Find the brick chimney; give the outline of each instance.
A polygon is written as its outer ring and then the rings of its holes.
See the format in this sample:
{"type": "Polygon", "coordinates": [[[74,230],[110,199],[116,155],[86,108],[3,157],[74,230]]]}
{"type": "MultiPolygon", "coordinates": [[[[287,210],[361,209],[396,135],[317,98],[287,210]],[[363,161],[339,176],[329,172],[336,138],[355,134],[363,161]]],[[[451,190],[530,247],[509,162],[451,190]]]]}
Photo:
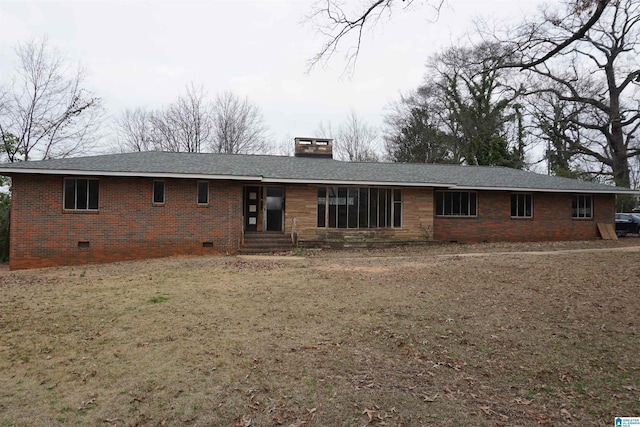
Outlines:
{"type": "Polygon", "coordinates": [[[332,158],[332,139],[320,138],[309,138],[295,137],[295,157],[331,158],[332,158]]]}

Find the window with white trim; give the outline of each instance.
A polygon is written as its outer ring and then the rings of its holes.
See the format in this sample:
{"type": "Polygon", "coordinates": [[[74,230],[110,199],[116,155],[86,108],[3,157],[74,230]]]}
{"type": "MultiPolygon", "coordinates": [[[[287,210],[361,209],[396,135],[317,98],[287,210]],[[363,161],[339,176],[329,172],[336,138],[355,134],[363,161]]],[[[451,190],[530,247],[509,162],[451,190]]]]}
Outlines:
{"type": "Polygon", "coordinates": [[[511,218],[532,218],[532,207],[533,199],[532,194],[526,193],[511,193],[511,218]]]}
{"type": "Polygon", "coordinates": [[[583,219],[589,219],[593,217],[593,201],[591,195],[574,195],[572,198],[572,218],[583,219]]]}
{"type": "Polygon", "coordinates": [[[457,216],[462,217],[473,216],[477,216],[477,193],[469,191],[435,191],[436,207],[436,215],[441,216],[457,216]]]}
{"type": "Polygon", "coordinates": [[[161,180],[154,180],[153,183],[153,204],[164,204],[165,200],[165,182],[161,180]]]}
{"type": "Polygon", "coordinates": [[[99,182],[97,179],[75,178],[64,178],[64,184],[63,205],[65,210],[98,210],[99,202],[99,182]]]}
{"type": "Polygon", "coordinates": [[[202,205],[207,205],[209,202],[209,182],[207,181],[198,181],[197,184],[197,204],[202,205]]]}

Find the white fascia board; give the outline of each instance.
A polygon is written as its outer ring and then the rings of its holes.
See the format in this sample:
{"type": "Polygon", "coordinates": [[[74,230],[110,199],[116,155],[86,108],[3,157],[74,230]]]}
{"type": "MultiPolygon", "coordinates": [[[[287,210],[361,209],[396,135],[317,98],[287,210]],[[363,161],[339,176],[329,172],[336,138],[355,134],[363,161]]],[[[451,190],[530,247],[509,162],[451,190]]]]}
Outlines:
{"type": "Polygon", "coordinates": [[[101,176],[124,177],[139,177],[162,178],[204,179],[211,180],[257,181],[262,181],[262,176],[247,176],[225,175],[193,174],[156,172],[123,172],[105,171],[83,170],[36,169],[6,169],[0,168],[0,174],[4,173],[11,174],[28,174],[51,175],[82,176],[101,176]]]}
{"type": "Polygon", "coordinates": [[[298,179],[276,178],[263,178],[262,182],[266,183],[295,184],[322,185],[350,185],[373,186],[383,186],[406,187],[429,187],[450,188],[454,187],[454,184],[431,183],[411,182],[400,182],[378,181],[355,181],[314,179],[298,179]]]}
{"type": "Polygon", "coordinates": [[[534,188],[503,187],[490,187],[468,186],[454,186],[454,190],[475,191],[502,191],[530,193],[534,192],[557,193],[588,194],[640,194],[640,190],[624,189],[614,189],[614,187],[610,190],[599,190],[577,189],[556,189],[534,188]]]}

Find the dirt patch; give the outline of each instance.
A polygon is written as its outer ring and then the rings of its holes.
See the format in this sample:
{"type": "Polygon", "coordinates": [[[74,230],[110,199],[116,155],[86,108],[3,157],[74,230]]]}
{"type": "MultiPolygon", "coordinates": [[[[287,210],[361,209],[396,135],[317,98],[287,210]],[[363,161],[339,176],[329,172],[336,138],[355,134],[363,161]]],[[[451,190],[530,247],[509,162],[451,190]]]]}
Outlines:
{"type": "Polygon", "coordinates": [[[595,250],[638,246],[639,239],[623,239],[617,242],[568,242],[525,244],[442,245],[425,248],[389,248],[384,250],[307,252],[304,259],[217,257],[179,258],[22,272],[0,272],[0,425],[222,425],[253,426],[276,425],[498,426],[531,425],[612,425],[614,416],[633,416],[640,412],[639,318],[637,307],[640,284],[639,253],[595,250]]]}

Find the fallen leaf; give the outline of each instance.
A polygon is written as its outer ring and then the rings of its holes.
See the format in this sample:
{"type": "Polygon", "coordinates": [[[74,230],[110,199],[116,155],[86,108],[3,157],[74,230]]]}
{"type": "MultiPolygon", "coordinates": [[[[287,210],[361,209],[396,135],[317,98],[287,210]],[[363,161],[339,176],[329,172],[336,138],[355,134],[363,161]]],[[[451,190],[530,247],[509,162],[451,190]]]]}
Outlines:
{"type": "Polygon", "coordinates": [[[490,408],[485,406],[486,407],[480,407],[481,410],[487,415],[491,415],[493,412],[490,408]]]}
{"type": "Polygon", "coordinates": [[[252,423],[252,419],[248,416],[243,416],[241,419],[236,422],[236,427],[250,427],[252,423]]]}
{"type": "Polygon", "coordinates": [[[439,394],[437,392],[433,397],[423,396],[423,400],[426,402],[435,402],[435,401],[439,396],[439,394]]]}
{"type": "Polygon", "coordinates": [[[370,423],[371,422],[373,418],[373,414],[377,411],[373,410],[366,409],[362,411],[363,416],[365,413],[368,417],[370,423]]]}

